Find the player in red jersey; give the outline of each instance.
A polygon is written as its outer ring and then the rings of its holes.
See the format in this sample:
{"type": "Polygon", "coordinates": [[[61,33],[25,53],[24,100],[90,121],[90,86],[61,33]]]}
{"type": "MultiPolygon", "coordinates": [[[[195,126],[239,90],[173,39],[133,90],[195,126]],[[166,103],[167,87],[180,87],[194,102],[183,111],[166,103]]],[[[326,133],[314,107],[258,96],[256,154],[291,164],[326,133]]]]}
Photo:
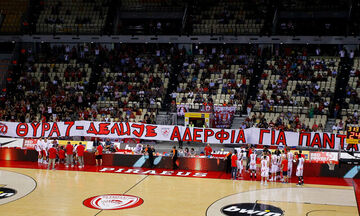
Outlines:
{"type": "Polygon", "coordinates": [[[288,177],[287,179],[288,173],[287,174],[288,170],[288,161],[286,156],[283,156],[283,158],[281,162],[281,168],[283,176],[283,181],[281,182],[286,183],[288,183],[288,177]]]}

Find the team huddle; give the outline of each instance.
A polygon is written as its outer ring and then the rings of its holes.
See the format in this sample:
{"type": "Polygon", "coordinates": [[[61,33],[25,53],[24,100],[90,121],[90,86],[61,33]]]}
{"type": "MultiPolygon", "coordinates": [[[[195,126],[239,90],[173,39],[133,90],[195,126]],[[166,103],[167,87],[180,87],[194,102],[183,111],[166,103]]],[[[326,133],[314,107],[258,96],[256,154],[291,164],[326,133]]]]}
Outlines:
{"type": "Polygon", "coordinates": [[[284,150],[282,153],[278,150],[272,153],[271,155],[269,151],[264,151],[261,160],[261,184],[267,185],[267,181],[275,181],[279,179],[284,183],[288,183],[292,175],[293,162],[298,162],[296,172],[296,176],[298,177],[299,181],[297,185],[299,186],[304,184],[303,180],[304,158],[301,152],[293,154],[293,153],[289,151],[286,154],[284,150]]]}
{"type": "MultiPolygon", "coordinates": [[[[286,149],[282,151],[278,149],[271,153],[268,149],[264,149],[260,160],[261,176],[261,184],[267,185],[267,181],[275,181],[280,180],[284,183],[288,183],[290,178],[292,177],[293,163],[297,162],[296,175],[298,178],[298,186],[303,185],[304,156],[300,152],[295,154],[290,151],[290,149],[286,149]]],[[[253,146],[248,152],[242,150],[238,152],[235,149],[233,156],[231,157],[232,165],[232,178],[236,179],[237,176],[242,174],[244,169],[244,161],[247,157],[247,167],[250,171],[250,179],[256,179],[257,161],[257,155],[253,146]]]]}
{"type": "Polygon", "coordinates": [[[80,169],[84,167],[84,155],[85,147],[81,143],[81,142],[77,145],[73,146],[69,141],[66,146],[59,146],[56,139],[51,141],[46,139],[42,139],[40,138],[35,145],[35,149],[38,153],[38,163],[48,164],[48,169],[55,169],[55,162],[61,163],[65,163],[66,167],[72,166],[73,168],[76,163],[80,169]]]}

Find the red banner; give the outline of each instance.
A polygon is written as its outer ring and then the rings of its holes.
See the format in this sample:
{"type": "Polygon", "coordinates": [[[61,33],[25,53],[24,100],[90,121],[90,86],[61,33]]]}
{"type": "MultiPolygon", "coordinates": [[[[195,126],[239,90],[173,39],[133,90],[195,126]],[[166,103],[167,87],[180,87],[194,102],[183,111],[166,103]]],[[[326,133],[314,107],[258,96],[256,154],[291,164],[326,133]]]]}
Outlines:
{"type": "Polygon", "coordinates": [[[28,139],[26,137],[23,141],[23,148],[30,149],[35,149],[35,147],[37,143],[38,139],[28,139]]]}

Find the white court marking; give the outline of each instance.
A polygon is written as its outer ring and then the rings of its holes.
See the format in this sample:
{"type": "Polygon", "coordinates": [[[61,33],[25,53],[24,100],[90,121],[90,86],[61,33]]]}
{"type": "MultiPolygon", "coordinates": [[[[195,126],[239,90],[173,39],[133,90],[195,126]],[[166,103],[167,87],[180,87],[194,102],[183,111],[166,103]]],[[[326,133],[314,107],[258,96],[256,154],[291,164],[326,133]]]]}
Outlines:
{"type": "Polygon", "coordinates": [[[238,203],[255,203],[258,201],[285,202],[289,202],[303,204],[312,204],[327,205],[342,206],[357,207],[356,198],[353,190],[347,189],[314,188],[312,187],[298,187],[294,188],[290,187],[288,188],[273,188],[256,190],[252,191],[248,191],[231,195],[218,200],[213,203],[207,210],[207,216],[215,216],[222,215],[221,208],[228,205],[238,203]]]}
{"type": "MultiPolygon", "coordinates": [[[[0,170],[0,186],[4,188],[8,188],[12,189],[16,191],[15,195],[5,198],[0,199],[0,205],[8,203],[24,197],[30,193],[35,189],[37,185],[36,181],[32,178],[26,175],[14,172],[8,171],[0,170]]],[[[1,192],[1,187],[0,190],[1,192]]]]}

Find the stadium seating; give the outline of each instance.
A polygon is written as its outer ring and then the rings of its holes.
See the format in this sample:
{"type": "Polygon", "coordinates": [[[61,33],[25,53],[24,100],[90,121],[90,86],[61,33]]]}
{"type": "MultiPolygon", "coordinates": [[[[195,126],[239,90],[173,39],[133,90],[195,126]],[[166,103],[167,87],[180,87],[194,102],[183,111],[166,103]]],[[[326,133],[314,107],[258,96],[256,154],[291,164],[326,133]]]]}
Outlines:
{"type": "Polygon", "coordinates": [[[348,22],[347,14],[350,6],[348,2],[343,0],[337,1],[329,0],[331,1],[319,0],[315,2],[310,0],[300,1],[293,1],[281,0],[278,4],[278,13],[284,15],[279,17],[277,24],[277,34],[294,35],[343,35],[348,31],[344,23],[348,22]],[[343,16],[339,16],[333,19],[331,15],[332,13],[343,14],[343,16]],[[307,18],[301,14],[305,12],[309,14],[307,18]]]}
{"type": "Polygon", "coordinates": [[[46,0],[45,2],[44,9],[39,16],[38,21],[36,27],[38,33],[68,33],[91,34],[100,34],[105,25],[109,7],[108,6],[109,0],[101,1],[102,0],[86,1],[74,1],[70,0],[58,1],[46,0]]]}
{"type": "Polygon", "coordinates": [[[121,10],[124,11],[144,11],[142,10],[151,11],[176,11],[180,9],[181,11],[181,7],[177,7],[182,4],[184,3],[181,1],[174,1],[176,2],[169,0],[123,0],[121,3],[121,10]]]}
{"type": "MultiPolygon", "coordinates": [[[[345,124],[359,124],[360,122],[359,116],[358,113],[360,109],[360,59],[356,58],[355,60],[354,58],[354,64],[352,70],[351,70],[347,88],[346,87],[346,91],[345,108],[343,108],[341,114],[342,114],[340,119],[336,119],[336,125],[339,126],[341,121],[345,124]]],[[[343,127],[341,127],[342,131],[343,131],[347,128],[343,127]]]]}
{"type": "MultiPolygon", "coordinates": [[[[209,61],[209,55],[203,55],[194,55],[193,62],[185,62],[181,73],[181,77],[177,91],[176,98],[176,102],[179,104],[186,105],[191,109],[198,110],[202,108],[203,103],[210,103],[214,105],[218,105],[229,104],[237,107],[237,111],[241,111],[246,98],[252,72],[252,66],[253,58],[249,56],[244,57],[242,61],[248,60],[247,64],[241,61],[236,62],[232,62],[231,59],[238,58],[238,55],[224,55],[223,58],[218,61],[209,61]]],[[[215,59],[217,55],[222,55],[219,53],[212,53],[212,57],[215,59]]]]}
{"type": "Polygon", "coordinates": [[[325,126],[329,112],[329,106],[333,95],[335,91],[336,76],[340,59],[335,57],[310,57],[304,61],[299,58],[295,59],[287,57],[268,60],[265,67],[259,86],[259,90],[253,111],[258,111],[265,112],[265,118],[268,120],[276,120],[280,113],[291,113],[299,116],[302,123],[311,128],[315,123],[325,126]]]}
{"type": "MultiPolygon", "coordinates": [[[[84,47],[79,48],[79,54],[77,49],[66,46],[54,47],[48,47],[37,52],[30,49],[21,51],[26,60],[18,78],[15,73],[9,80],[9,92],[7,101],[18,109],[26,104],[31,105],[25,110],[19,111],[16,116],[10,117],[12,111],[4,107],[0,111],[5,111],[5,113],[0,112],[0,118],[4,120],[31,121],[50,121],[73,120],[124,121],[155,123],[157,110],[161,105],[169,80],[167,71],[171,70],[169,65],[168,58],[161,58],[155,54],[136,52],[136,47],[115,48],[110,50],[100,46],[93,46],[87,44],[89,51],[83,54],[84,47]],[[101,56],[108,56],[116,52],[120,52],[125,50],[132,54],[128,58],[115,56],[113,61],[105,60],[104,67],[100,67],[101,71],[94,71],[100,68],[93,65],[94,59],[98,62],[101,56]],[[92,84],[95,80],[97,88],[92,84]],[[34,114],[30,118],[30,113],[34,114]]],[[[140,46],[144,52],[144,47],[140,46]]]]}
{"type": "Polygon", "coordinates": [[[360,59],[358,58],[354,60],[354,64],[348,83],[348,88],[346,102],[347,102],[349,106],[350,107],[344,111],[347,112],[342,114],[348,114],[353,115],[355,110],[357,111],[360,110],[360,97],[359,99],[360,93],[360,59]]]}
{"type": "Polygon", "coordinates": [[[193,26],[193,34],[228,34],[232,35],[237,34],[259,34],[264,24],[264,20],[259,11],[266,11],[266,8],[262,8],[262,6],[258,4],[258,8],[251,6],[245,1],[227,1],[223,0],[219,1],[217,5],[204,10],[199,8],[200,13],[195,15],[195,22],[193,26]]]}
{"type": "Polygon", "coordinates": [[[26,12],[28,5],[28,1],[26,0],[1,0],[0,3],[0,7],[1,11],[0,12],[4,18],[2,24],[0,28],[0,32],[5,33],[15,33],[20,32],[21,29],[22,19],[23,14],[26,12]]]}

